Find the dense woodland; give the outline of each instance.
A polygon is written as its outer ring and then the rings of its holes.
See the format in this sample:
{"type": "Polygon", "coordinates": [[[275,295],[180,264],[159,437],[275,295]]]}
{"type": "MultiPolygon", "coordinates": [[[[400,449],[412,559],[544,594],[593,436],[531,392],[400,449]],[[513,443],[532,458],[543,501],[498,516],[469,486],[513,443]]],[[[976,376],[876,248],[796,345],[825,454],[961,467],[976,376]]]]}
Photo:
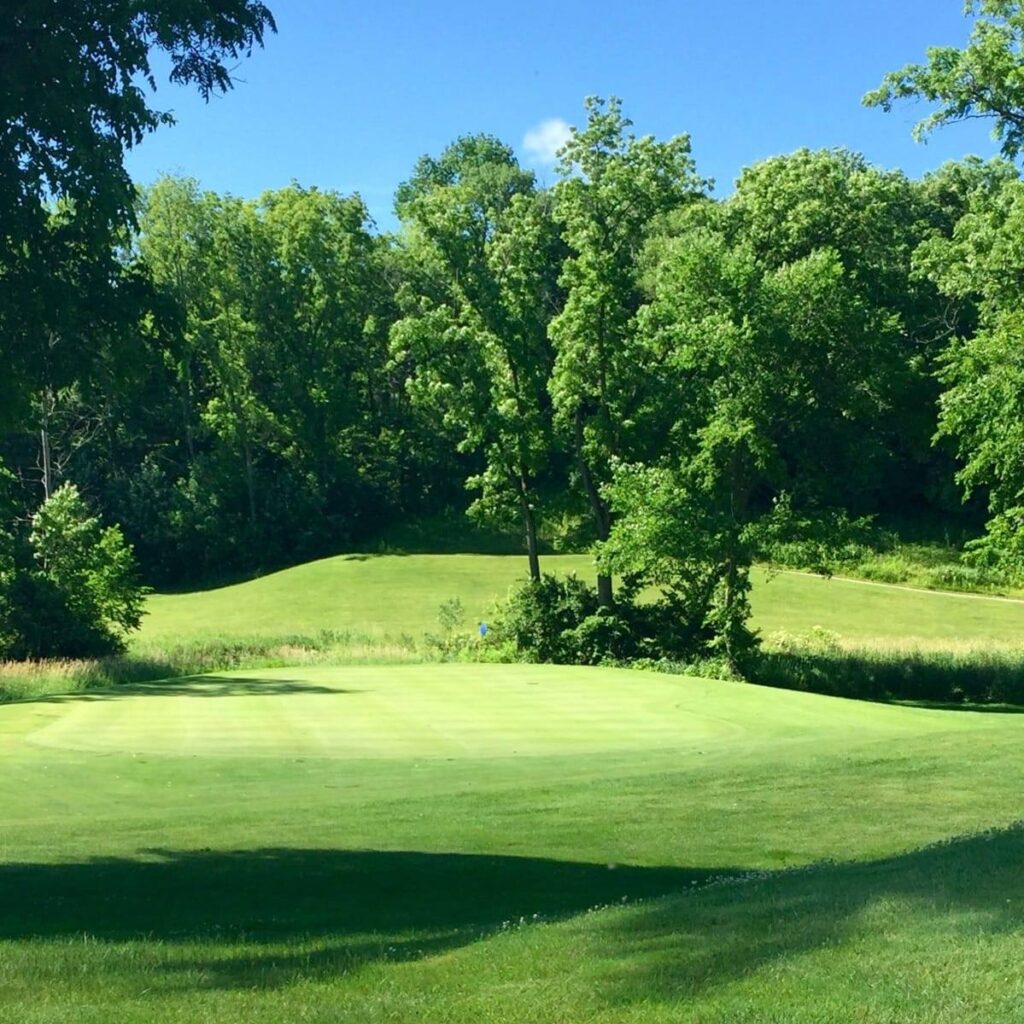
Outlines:
{"type": "MultiPolygon", "coordinates": [[[[618,99],[593,99],[562,153],[557,184],[543,189],[502,140],[470,134],[418,162],[395,195],[399,231],[377,232],[360,198],[297,185],[250,199],[211,193],[189,178],[166,178],[145,189],[82,161],[84,124],[46,139],[44,111],[8,110],[2,190],[4,247],[0,259],[0,354],[4,362],[0,450],[7,468],[0,591],[6,588],[8,650],[39,653],[24,637],[41,601],[66,602],[105,574],[131,576],[124,535],[146,583],[164,588],[259,571],[373,542],[391,525],[463,514],[520,537],[531,578],[540,582],[544,547],[594,547],[600,558],[595,590],[583,603],[604,637],[636,625],[612,620],[640,586],[655,585],[666,595],[656,632],[685,627],[675,647],[707,642],[737,659],[750,641],[745,625],[749,565],[771,545],[799,540],[815,567],[878,518],[988,525],[970,556],[1012,577],[1024,562],[1024,407],[1024,184],[1014,163],[1024,124],[1024,101],[993,61],[1016,62],[1024,18],[1018,4],[987,1],[970,45],[893,74],[867,101],[884,107],[909,94],[945,103],[925,129],[966,116],[995,115],[1005,158],[949,164],[917,181],[846,151],[800,151],[748,167],[724,198],[703,176],[686,134],[663,141],[634,133],[618,99]],[[52,520],[78,523],[118,558],[97,564],[73,588],[46,538],[46,499],[52,520]],[[978,61],[993,83],[971,96],[978,61]]],[[[113,162],[159,120],[138,95],[139,110],[108,104],[103,138],[113,162]]],[[[225,54],[256,44],[273,22],[261,4],[220,4],[225,54]]],[[[210,92],[229,85],[215,56],[204,67],[187,47],[178,51],[180,78],[210,92]]],[[[114,626],[138,620],[133,604],[114,626]]]]}

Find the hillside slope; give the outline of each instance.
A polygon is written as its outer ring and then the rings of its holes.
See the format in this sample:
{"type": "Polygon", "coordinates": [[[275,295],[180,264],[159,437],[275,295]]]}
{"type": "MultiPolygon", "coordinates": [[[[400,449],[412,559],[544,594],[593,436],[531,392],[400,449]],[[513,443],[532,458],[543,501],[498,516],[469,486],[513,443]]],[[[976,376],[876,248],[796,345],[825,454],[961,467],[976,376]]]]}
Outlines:
{"type": "MultiPolygon", "coordinates": [[[[437,629],[437,609],[442,602],[458,596],[464,606],[469,630],[525,571],[525,560],[516,556],[460,555],[352,555],[319,560],[238,585],[197,593],[151,596],[138,642],[219,636],[280,636],[336,629],[374,636],[421,638],[424,632],[437,629]]],[[[771,576],[759,568],[753,574],[754,625],[766,634],[781,630],[798,634],[819,626],[851,639],[877,638],[1016,641],[1024,636],[1024,603],[974,595],[919,591],[790,573],[771,576]]],[[[589,555],[545,556],[544,571],[575,572],[587,579],[593,571],[589,555]]]]}

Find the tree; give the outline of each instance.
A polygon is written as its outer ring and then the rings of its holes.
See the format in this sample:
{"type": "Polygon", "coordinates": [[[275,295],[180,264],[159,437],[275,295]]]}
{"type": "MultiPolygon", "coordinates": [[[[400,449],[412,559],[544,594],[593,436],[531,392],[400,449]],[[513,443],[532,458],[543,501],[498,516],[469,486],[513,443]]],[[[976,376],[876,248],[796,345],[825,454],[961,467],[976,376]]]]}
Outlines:
{"type": "Polygon", "coordinates": [[[368,211],[359,196],[294,186],[263,194],[255,208],[263,241],[263,265],[254,269],[256,285],[242,283],[252,299],[258,364],[253,366],[259,394],[268,412],[267,446],[295,486],[301,500],[291,514],[323,521],[332,544],[352,534],[355,522],[385,514],[390,486],[387,442],[382,433],[387,415],[382,407],[388,331],[392,310],[381,263],[381,249],[370,233],[368,211]]]}
{"type": "MultiPolygon", "coordinates": [[[[749,572],[761,531],[793,506],[820,510],[843,503],[834,480],[854,475],[878,443],[878,424],[895,401],[900,383],[901,339],[899,317],[866,297],[856,266],[847,267],[826,232],[784,254],[761,243],[768,224],[741,181],[736,197],[713,209],[698,207],[674,219],[671,236],[651,240],[645,281],[651,297],[637,314],[637,364],[647,368],[648,386],[663,426],[661,449],[645,459],[623,460],[607,493],[617,517],[600,557],[608,570],[637,573],[663,589],[691,623],[692,633],[739,667],[752,639],[747,627],[749,572]]],[[[786,225],[788,204],[775,195],[775,235],[786,225]]],[[[802,220],[818,207],[811,202],[802,220]]]]}
{"type": "Polygon", "coordinates": [[[17,571],[16,556],[16,540],[12,526],[15,506],[11,492],[14,477],[0,464],[0,657],[6,657],[8,652],[12,651],[17,638],[17,629],[15,619],[14,590],[17,571]]]}
{"type": "Polygon", "coordinates": [[[473,511],[499,520],[509,504],[517,511],[524,529],[531,579],[540,581],[538,542],[538,482],[550,464],[552,443],[548,383],[553,358],[546,328],[559,302],[556,277],[560,243],[544,197],[535,194],[533,174],[520,168],[510,149],[496,139],[482,135],[457,139],[438,159],[422,158],[412,178],[398,189],[396,207],[406,229],[404,247],[416,268],[401,299],[405,315],[392,329],[392,358],[411,367],[409,386],[420,407],[433,409],[458,438],[460,450],[483,455],[484,470],[468,482],[481,492],[473,511]]]}
{"type": "Polygon", "coordinates": [[[959,220],[951,239],[937,238],[920,250],[918,263],[950,297],[977,305],[979,326],[973,335],[955,337],[945,354],[941,376],[946,388],[940,399],[939,438],[950,438],[962,463],[958,478],[968,496],[975,491],[987,491],[990,515],[987,538],[975,547],[977,556],[1019,574],[1024,571],[1024,321],[1021,311],[1024,298],[1024,183],[1011,179],[995,192],[979,188],[971,194],[968,212],[959,220]]]}
{"type": "MultiPolygon", "coordinates": [[[[587,125],[574,131],[561,153],[559,169],[563,179],[554,188],[554,214],[570,252],[559,281],[566,294],[564,307],[548,330],[556,351],[551,390],[559,428],[575,458],[580,483],[591,510],[599,541],[608,539],[613,514],[601,492],[610,479],[612,458],[629,456],[647,443],[636,414],[643,401],[644,372],[633,330],[633,318],[642,300],[636,268],[651,220],[700,196],[706,184],[696,175],[689,137],[683,134],[664,142],[628,133],[631,123],[622,113],[620,100],[591,97],[586,101],[587,125]]],[[[599,572],[598,587],[601,606],[609,609],[613,600],[611,576],[599,572]]]]}
{"type": "Polygon", "coordinates": [[[920,140],[937,128],[953,123],[975,119],[994,120],[993,136],[1000,141],[1003,154],[1011,159],[1018,156],[1024,146],[1024,9],[1018,0],[965,0],[964,13],[977,16],[967,45],[962,49],[951,47],[932,47],[927,50],[927,64],[910,64],[886,75],[880,87],[864,96],[865,104],[889,111],[896,101],[909,98],[922,98],[940,107],[915,125],[914,136],[920,140]]]}
{"type": "Polygon", "coordinates": [[[16,0],[5,8],[0,30],[0,361],[8,371],[0,380],[0,409],[10,421],[24,408],[21,374],[30,366],[34,337],[68,323],[68,305],[97,316],[118,296],[109,288],[99,287],[111,264],[119,232],[133,220],[134,188],[124,168],[124,154],[149,132],[173,118],[150,107],[147,89],[157,88],[150,53],[163,50],[171,60],[170,80],[195,86],[205,98],[232,87],[230,63],[262,43],[266,32],[275,28],[270,10],[258,0],[205,0],[184,4],[169,0],[36,0],[16,0]],[[88,289],[70,293],[57,268],[84,259],[96,268],[88,289]],[[61,217],[56,223],[50,218],[53,202],[61,204],[61,217]]]}
{"type": "Polygon", "coordinates": [[[0,655],[18,658],[97,656],[123,650],[125,637],[141,623],[145,590],[140,584],[132,551],[117,526],[104,527],[96,516],[92,515],[75,486],[65,483],[33,515],[27,549],[32,559],[7,570],[6,577],[0,565],[0,615],[0,637],[5,639],[6,649],[0,648],[0,655]]]}
{"type": "Polygon", "coordinates": [[[367,213],[361,199],[294,185],[251,201],[201,192],[193,181],[165,179],[145,193],[137,247],[158,286],[177,308],[179,337],[166,354],[176,380],[186,458],[178,471],[198,531],[220,533],[218,544],[242,561],[318,551],[352,534],[354,521],[387,507],[394,480],[384,369],[391,308],[382,266],[382,246],[369,234],[367,213]]]}
{"type": "Polygon", "coordinates": [[[731,242],[747,245],[763,272],[774,274],[816,255],[829,254],[846,299],[860,307],[861,324],[841,343],[828,334],[807,337],[805,359],[822,358],[821,405],[794,411],[793,428],[780,453],[788,468],[789,490],[798,502],[806,499],[868,512],[913,500],[925,489],[931,436],[934,430],[937,389],[930,375],[947,327],[935,321],[938,296],[935,285],[913,272],[913,250],[934,231],[931,203],[903,173],[873,168],[858,154],[845,150],[801,151],[763,161],[743,170],[734,195],[721,204],[718,228],[731,242]],[[843,373],[867,378],[869,372],[856,364],[870,361],[871,392],[866,392],[861,415],[850,416],[842,401],[829,399],[824,380],[839,394],[844,394],[843,373]]]}

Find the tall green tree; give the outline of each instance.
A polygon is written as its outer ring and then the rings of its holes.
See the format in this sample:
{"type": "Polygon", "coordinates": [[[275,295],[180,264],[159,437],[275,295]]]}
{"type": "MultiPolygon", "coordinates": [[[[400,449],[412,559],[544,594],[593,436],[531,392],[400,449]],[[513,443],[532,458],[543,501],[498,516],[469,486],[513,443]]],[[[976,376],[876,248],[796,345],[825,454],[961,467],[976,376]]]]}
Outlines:
{"type": "MultiPolygon", "coordinates": [[[[827,431],[794,434],[785,456],[792,469],[793,486],[820,495],[831,492],[828,502],[867,512],[904,505],[929,490],[932,458],[930,439],[935,427],[937,388],[931,375],[947,329],[936,316],[941,305],[935,285],[913,271],[913,251],[937,229],[932,202],[903,173],[872,168],[860,155],[844,150],[800,151],[763,161],[742,171],[735,193],[720,206],[719,229],[732,241],[749,245],[759,266],[771,273],[827,250],[837,262],[844,290],[890,328],[875,335],[856,334],[849,343],[863,346],[862,356],[876,367],[874,415],[847,420],[847,431],[837,419],[827,431]],[[842,449],[827,452],[822,446],[825,438],[842,449]]],[[[824,417],[842,404],[826,402],[814,415],[824,417]]]]}
{"type": "Polygon", "coordinates": [[[1024,326],[1024,181],[1007,181],[995,194],[980,189],[973,192],[968,212],[959,221],[951,238],[935,238],[918,252],[918,263],[952,299],[974,303],[979,314],[975,333],[955,336],[946,352],[941,376],[946,388],[940,399],[939,437],[950,440],[962,462],[958,477],[967,495],[979,491],[988,496],[990,518],[986,540],[978,546],[977,555],[1019,574],[1024,571],[1024,326]]]}
{"type": "Polygon", "coordinates": [[[179,397],[186,461],[181,473],[186,500],[200,521],[230,537],[244,560],[288,535],[287,522],[302,522],[291,530],[293,550],[319,551],[333,531],[337,541],[351,535],[354,520],[370,514],[374,502],[383,507],[393,453],[386,435],[388,382],[384,379],[389,303],[378,242],[369,234],[365,205],[357,198],[293,186],[248,201],[199,191],[193,182],[167,179],[145,195],[138,248],[153,277],[178,308],[179,342],[167,350],[179,397]],[[225,516],[238,523],[225,530],[225,516]]]}
{"type": "MultiPolygon", "coordinates": [[[[636,344],[633,320],[642,299],[637,267],[651,221],[703,194],[706,184],[696,173],[689,137],[683,134],[666,141],[633,135],[618,98],[586,100],[587,124],[574,130],[561,153],[559,168],[562,179],[554,188],[554,214],[570,252],[559,281],[565,292],[565,305],[548,329],[556,351],[551,390],[559,428],[575,458],[579,482],[591,511],[598,540],[608,539],[613,513],[601,491],[610,480],[612,459],[631,456],[648,444],[636,416],[645,387],[641,348],[636,344]]],[[[602,572],[597,579],[601,606],[613,605],[612,577],[602,572]]]]}
{"type": "Polygon", "coordinates": [[[388,418],[385,372],[391,306],[379,246],[370,233],[367,209],[359,197],[294,186],[262,195],[255,209],[265,244],[265,259],[252,288],[259,366],[255,368],[257,385],[269,415],[269,444],[276,460],[298,485],[294,515],[322,518],[337,542],[353,534],[356,523],[385,514],[390,496],[390,451],[385,434],[388,418]]]}
{"type": "Polygon", "coordinates": [[[13,539],[14,558],[10,558],[12,543],[0,544],[0,657],[24,658],[97,656],[123,650],[127,635],[140,626],[145,590],[140,584],[132,551],[117,526],[106,526],[92,513],[74,485],[64,483],[33,514],[30,535],[13,539]]]}
{"type": "MultiPolygon", "coordinates": [[[[775,197],[773,233],[761,203],[745,191],[743,178],[735,197],[716,208],[696,208],[675,220],[671,236],[652,239],[646,283],[651,297],[637,316],[638,365],[648,368],[648,386],[663,410],[664,434],[660,452],[622,465],[608,494],[618,518],[601,553],[607,568],[640,574],[675,599],[697,635],[738,667],[753,640],[747,626],[750,567],[764,529],[797,504],[802,512],[845,503],[835,482],[856,473],[878,443],[878,425],[899,395],[902,338],[900,317],[867,295],[853,266],[828,242],[844,236],[827,231],[800,240],[785,256],[763,242],[765,234],[783,235],[794,202],[775,197]]],[[[806,224],[818,208],[810,191],[802,222],[806,224]]]]}
{"type": "Polygon", "coordinates": [[[410,388],[421,407],[432,409],[458,439],[460,449],[483,457],[483,470],[468,483],[481,492],[472,509],[485,517],[501,519],[509,505],[519,514],[525,536],[531,579],[539,580],[538,524],[539,484],[550,464],[552,443],[550,405],[547,389],[553,357],[546,329],[560,302],[557,285],[559,242],[546,197],[536,194],[533,175],[519,166],[510,148],[488,135],[458,139],[437,159],[423,157],[411,179],[397,190],[396,208],[405,227],[404,246],[416,268],[401,298],[405,315],[392,329],[392,351],[396,362],[411,366],[410,388]]]}

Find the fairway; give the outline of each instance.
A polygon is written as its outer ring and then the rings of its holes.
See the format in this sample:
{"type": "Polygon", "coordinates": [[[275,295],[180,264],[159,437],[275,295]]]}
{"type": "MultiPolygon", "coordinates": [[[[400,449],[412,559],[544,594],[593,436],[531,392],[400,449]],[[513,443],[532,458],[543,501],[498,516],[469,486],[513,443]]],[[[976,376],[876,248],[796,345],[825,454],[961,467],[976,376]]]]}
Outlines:
{"type": "Polygon", "coordinates": [[[226,673],[0,707],[0,1022],[366,1021],[541,1022],[796,1021],[941,1022],[1000,1020],[1021,986],[1001,983],[996,1018],[973,1012],[1020,939],[1020,835],[1024,717],[875,705],[751,686],[620,670],[533,666],[423,665],[310,667],[226,673]],[[924,956],[945,967],[946,989],[931,988],[907,966],[924,956]],[[741,1016],[755,992],[788,1009],[783,1016],[741,1016]],[[990,837],[929,850],[929,843],[986,829],[990,837]],[[815,990],[826,978],[831,1016],[822,1016],[815,990]],[[875,979],[871,1007],[862,1005],[864,972],[875,979]],[[971,959],[961,957],[956,937],[971,934],[971,959]]]}
{"type": "MultiPolygon", "coordinates": [[[[425,632],[438,630],[437,611],[441,602],[458,597],[465,609],[468,632],[525,573],[525,558],[514,556],[459,555],[351,555],[319,560],[238,585],[190,594],[151,596],[136,646],[165,643],[177,638],[264,637],[311,634],[321,630],[349,631],[374,637],[421,639],[425,632]]],[[[1024,602],[942,592],[924,592],[788,573],[770,575],[763,569],[753,570],[753,624],[767,635],[780,630],[803,634],[818,626],[850,639],[988,640],[1018,643],[1024,636],[1024,602]]],[[[542,561],[544,571],[576,574],[588,580],[594,571],[591,557],[583,555],[546,556],[542,561]]]]}

